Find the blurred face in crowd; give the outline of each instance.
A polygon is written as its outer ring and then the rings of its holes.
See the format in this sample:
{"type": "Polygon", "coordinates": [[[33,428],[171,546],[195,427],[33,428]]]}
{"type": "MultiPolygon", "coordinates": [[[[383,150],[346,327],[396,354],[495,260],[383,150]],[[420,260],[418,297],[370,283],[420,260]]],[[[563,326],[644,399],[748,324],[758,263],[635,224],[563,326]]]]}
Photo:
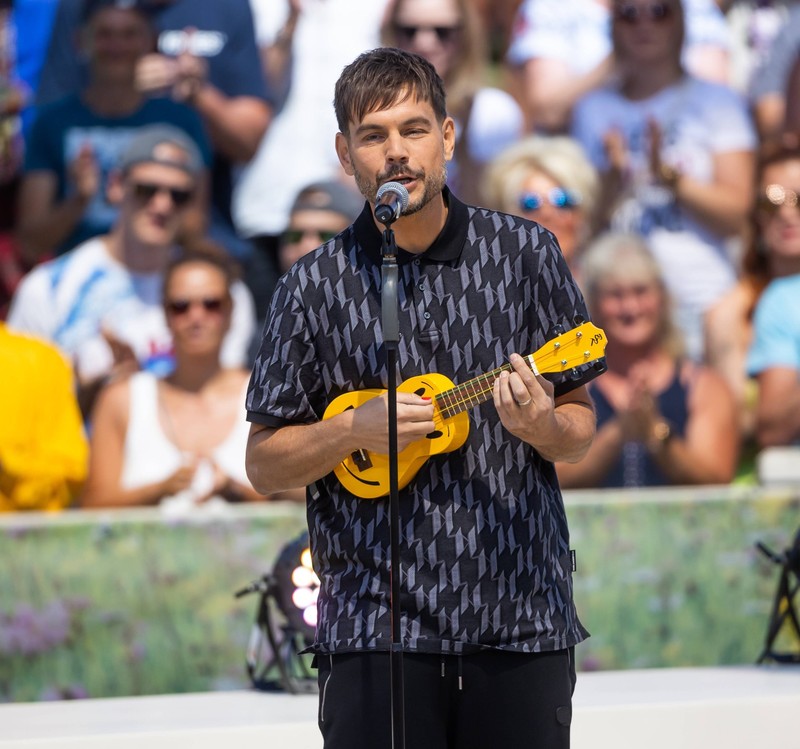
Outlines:
{"type": "Polygon", "coordinates": [[[441,78],[446,80],[451,70],[454,58],[462,39],[462,20],[460,11],[456,0],[398,0],[398,4],[394,17],[394,34],[399,48],[422,56],[432,64],[441,78]]]}
{"type": "Polygon", "coordinates": [[[231,320],[232,303],[225,274],[213,264],[200,261],[192,261],[180,265],[174,269],[166,282],[164,294],[164,305],[168,326],[172,334],[176,354],[182,353],[196,355],[211,354],[218,355],[231,320]]]}
{"type": "Polygon", "coordinates": [[[666,297],[661,283],[633,266],[609,275],[599,282],[595,291],[595,301],[594,308],[597,318],[601,319],[607,335],[618,347],[633,348],[647,347],[658,340],[664,324],[666,309],[666,297]]]}
{"type": "Polygon", "coordinates": [[[635,63],[662,63],[672,60],[680,60],[684,31],[683,10],[678,0],[614,0],[612,7],[613,20],[612,31],[615,52],[620,60],[635,63]]]}
{"type": "MultiPolygon", "coordinates": [[[[187,207],[191,204],[196,188],[195,179],[181,168],[153,162],[136,164],[109,187],[109,198],[118,198],[120,205],[119,221],[130,235],[140,244],[156,247],[168,247],[176,241],[187,207]]],[[[184,153],[182,149],[171,144],[162,144],[157,148],[164,149],[165,156],[173,150],[175,159],[180,160],[184,153]]]]}
{"type": "Polygon", "coordinates": [[[562,186],[546,173],[534,169],[523,182],[518,193],[517,205],[510,207],[509,212],[534,220],[555,234],[567,263],[573,260],[585,227],[585,218],[580,206],[580,196],[562,186]]]}
{"type": "Polygon", "coordinates": [[[279,263],[281,272],[286,272],[299,258],[323,244],[347,227],[351,222],[349,218],[335,211],[323,210],[297,210],[290,217],[289,226],[282,236],[279,249],[279,263]]]}
{"type": "Polygon", "coordinates": [[[137,62],[143,56],[153,50],[154,36],[148,21],[137,11],[111,7],[106,7],[94,13],[90,18],[83,32],[83,47],[90,60],[92,73],[95,78],[133,80],[137,62]]]}
{"type": "Polygon", "coordinates": [[[763,243],[767,250],[773,271],[779,275],[800,272],[800,208],[798,204],[800,189],[800,159],[772,163],[764,169],[760,182],[758,196],[758,220],[763,243]]]}

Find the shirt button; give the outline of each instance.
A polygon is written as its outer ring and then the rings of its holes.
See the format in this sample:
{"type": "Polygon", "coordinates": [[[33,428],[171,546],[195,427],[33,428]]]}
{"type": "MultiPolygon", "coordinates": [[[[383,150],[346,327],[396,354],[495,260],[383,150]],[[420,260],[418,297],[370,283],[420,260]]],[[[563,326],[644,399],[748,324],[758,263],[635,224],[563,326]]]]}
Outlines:
{"type": "Polygon", "coordinates": [[[420,264],[420,260],[418,259],[416,259],[413,261],[415,265],[419,266],[420,264]]]}
{"type": "Polygon", "coordinates": [[[418,285],[418,289],[420,290],[424,290],[425,286],[424,283],[419,283],[418,285]]]}
{"type": "Polygon", "coordinates": [[[423,316],[425,320],[430,319],[431,315],[429,312],[424,312],[423,316]]]}

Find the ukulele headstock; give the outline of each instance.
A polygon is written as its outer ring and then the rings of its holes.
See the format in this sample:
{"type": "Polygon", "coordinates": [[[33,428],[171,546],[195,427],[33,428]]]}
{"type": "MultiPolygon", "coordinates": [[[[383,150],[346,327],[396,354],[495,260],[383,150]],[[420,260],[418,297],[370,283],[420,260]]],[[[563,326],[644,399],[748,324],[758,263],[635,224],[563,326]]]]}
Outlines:
{"type": "Polygon", "coordinates": [[[607,340],[604,331],[590,322],[584,322],[576,327],[559,335],[545,344],[533,354],[526,358],[534,371],[541,374],[562,372],[598,361],[604,357],[607,340]]]}

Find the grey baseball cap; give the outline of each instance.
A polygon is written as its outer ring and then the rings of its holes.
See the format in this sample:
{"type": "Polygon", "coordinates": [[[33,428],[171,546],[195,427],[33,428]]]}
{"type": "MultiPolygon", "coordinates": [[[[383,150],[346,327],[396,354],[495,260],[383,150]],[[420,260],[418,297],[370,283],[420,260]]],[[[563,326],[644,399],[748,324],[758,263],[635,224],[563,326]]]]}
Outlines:
{"type": "Polygon", "coordinates": [[[156,163],[180,169],[195,177],[205,168],[201,153],[196,143],[186,132],[179,128],[168,124],[154,124],[140,127],[120,156],[118,168],[124,173],[137,164],[146,163],[156,163]],[[168,148],[176,145],[184,154],[177,155],[174,148],[168,148]]]}
{"type": "Polygon", "coordinates": [[[354,190],[336,181],[320,181],[308,185],[301,189],[297,195],[290,212],[321,210],[336,212],[346,217],[353,222],[363,210],[365,200],[354,190]]]}

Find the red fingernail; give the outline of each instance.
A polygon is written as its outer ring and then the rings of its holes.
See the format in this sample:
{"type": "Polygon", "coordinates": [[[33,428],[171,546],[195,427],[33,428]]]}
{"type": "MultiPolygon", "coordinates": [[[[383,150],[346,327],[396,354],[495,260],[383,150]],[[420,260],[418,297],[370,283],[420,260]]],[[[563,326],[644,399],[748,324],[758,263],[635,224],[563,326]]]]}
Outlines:
{"type": "Polygon", "coordinates": [[[422,400],[430,401],[431,399],[431,397],[429,396],[420,396],[424,399],[422,400]]]}

